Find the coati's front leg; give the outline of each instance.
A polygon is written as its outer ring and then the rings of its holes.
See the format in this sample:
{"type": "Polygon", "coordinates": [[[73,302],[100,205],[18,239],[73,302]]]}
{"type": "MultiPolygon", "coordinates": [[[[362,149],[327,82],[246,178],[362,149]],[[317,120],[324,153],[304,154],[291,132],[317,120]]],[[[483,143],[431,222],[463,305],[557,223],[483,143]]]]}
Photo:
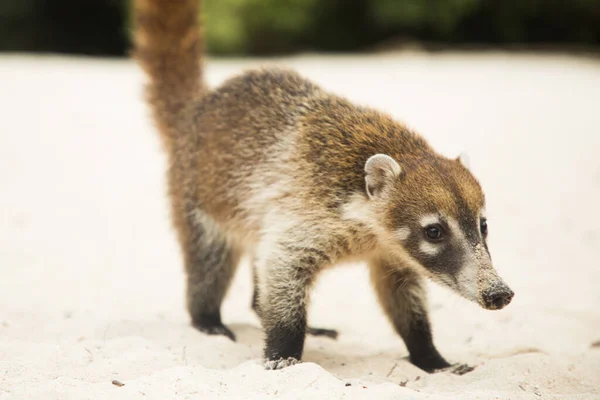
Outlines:
{"type": "Polygon", "coordinates": [[[222,302],[233,277],[239,260],[239,252],[230,245],[208,216],[204,215],[201,211],[197,210],[193,212],[177,215],[175,219],[183,252],[185,267],[187,275],[187,307],[192,320],[192,325],[202,332],[213,335],[223,335],[235,341],[235,335],[222,323],[220,310],[222,302]]]}
{"type": "Polygon", "coordinates": [[[370,262],[371,277],[381,305],[391,321],[395,329],[403,339],[409,352],[411,362],[418,367],[428,372],[450,367],[449,363],[439,354],[433,342],[431,330],[427,312],[426,295],[423,279],[415,272],[408,268],[399,270],[397,265],[393,266],[385,260],[378,259],[370,262]]]}
{"type": "MultiPolygon", "coordinates": [[[[260,316],[258,300],[259,296],[259,285],[257,273],[255,264],[252,265],[253,289],[253,293],[251,306],[253,310],[256,314],[260,316]]],[[[333,329],[322,328],[307,326],[307,334],[314,336],[321,336],[328,337],[333,339],[337,339],[338,335],[338,331],[333,329]]]]}
{"type": "Polygon", "coordinates": [[[314,248],[305,248],[292,245],[279,245],[274,246],[270,254],[257,258],[258,267],[261,271],[260,289],[258,298],[259,314],[266,336],[266,341],[264,353],[266,361],[265,368],[270,369],[279,369],[295,364],[301,360],[307,328],[307,307],[310,288],[316,274],[329,260],[327,254],[314,248]]]}

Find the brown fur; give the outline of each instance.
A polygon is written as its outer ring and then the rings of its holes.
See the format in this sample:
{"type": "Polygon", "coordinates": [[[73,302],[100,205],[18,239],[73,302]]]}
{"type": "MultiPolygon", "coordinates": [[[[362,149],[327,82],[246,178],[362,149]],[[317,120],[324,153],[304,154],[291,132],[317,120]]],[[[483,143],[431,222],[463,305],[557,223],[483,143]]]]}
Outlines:
{"type": "Polygon", "coordinates": [[[328,93],[290,70],[272,69],[247,72],[210,91],[203,85],[201,42],[196,22],[197,0],[136,0],[136,56],[150,77],[148,99],[169,156],[170,166],[168,175],[173,218],[178,233],[188,277],[188,307],[194,324],[205,332],[234,336],[222,323],[219,309],[242,253],[251,253],[256,263],[260,317],[267,336],[265,355],[271,368],[279,368],[300,359],[306,328],[306,310],[310,288],[320,270],[346,259],[371,260],[373,282],[385,311],[412,353],[425,352],[421,367],[431,369],[446,365],[431,343],[424,292],[421,282],[422,266],[392,234],[402,224],[414,224],[423,213],[445,213],[469,224],[478,219],[485,200],[476,179],[459,162],[437,155],[424,139],[386,115],[328,93]],[[381,191],[370,199],[365,192],[365,163],[374,154],[386,154],[400,163],[400,176],[381,175],[381,191]],[[430,338],[424,344],[414,338],[415,332],[430,338]]]}

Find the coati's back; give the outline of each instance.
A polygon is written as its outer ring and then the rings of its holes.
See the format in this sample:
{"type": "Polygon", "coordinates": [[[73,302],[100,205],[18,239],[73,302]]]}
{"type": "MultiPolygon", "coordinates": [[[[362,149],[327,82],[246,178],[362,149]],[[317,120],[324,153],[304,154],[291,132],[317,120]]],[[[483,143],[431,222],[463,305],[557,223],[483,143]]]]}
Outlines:
{"type": "Polygon", "coordinates": [[[247,226],[257,222],[258,215],[269,207],[264,196],[261,202],[250,206],[250,202],[276,184],[281,186],[285,178],[296,176],[301,172],[291,158],[297,157],[296,145],[306,116],[311,113],[314,101],[324,94],[318,87],[291,71],[280,69],[250,71],[229,80],[204,97],[195,107],[195,135],[192,139],[179,142],[181,152],[194,148],[197,163],[195,167],[198,174],[198,195],[203,203],[203,209],[222,224],[233,225],[238,229],[246,225],[249,229],[256,230],[258,226],[247,226]]]}

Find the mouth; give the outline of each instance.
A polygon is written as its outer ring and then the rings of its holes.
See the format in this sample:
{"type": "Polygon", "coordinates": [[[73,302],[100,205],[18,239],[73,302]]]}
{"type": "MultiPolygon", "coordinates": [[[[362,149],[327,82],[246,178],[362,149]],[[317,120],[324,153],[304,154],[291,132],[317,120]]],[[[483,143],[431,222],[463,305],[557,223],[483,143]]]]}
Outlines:
{"type": "Polygon", "coordinates": [[[480,305],[481,303],[482,307],[488,310],[498,310],[502,309],[508,305],[512,300],[514,296],[514,292],[507,288],[507,290],[499,291],[492,291],[484,292],[481,298],[480,305]]]}

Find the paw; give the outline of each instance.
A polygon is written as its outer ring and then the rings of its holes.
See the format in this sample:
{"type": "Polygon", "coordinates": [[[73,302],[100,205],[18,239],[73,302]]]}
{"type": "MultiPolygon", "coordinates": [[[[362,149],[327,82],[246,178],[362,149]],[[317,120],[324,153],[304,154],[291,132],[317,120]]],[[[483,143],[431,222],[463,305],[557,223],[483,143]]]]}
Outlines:
{"type": "Polygon", "coordinates": [[[409,357],[412,364],[425,371],[428,373],[432,373],[444,371],[448,368],[453,366],[448,362],[436,352],[424,357],[409,357]]]}
{"type": "Polygon", "coordinates": [[[476,368],[465,364],[464,364],[457,363],[445,368],[436,370],[433,372],[450,372],[457,375],[463,375],[470,372],[474,370],[476,368]]]}
{"type": "Polygon", "coordinates": [[[270,360],[266,361],[264,365],[266,370],[277,370],[300,363],[300,360],[296,360],[298,359],[291,357],[289,357],[286,359],[281,358],[277,360],[270,360]]]}
{"type": "Polygon", "coordinates": [[[336,330],[320,328],[308,327],[306,332],[310,335],[315,336],[323,336],[328,337],[335,340],[338,336],[338,332],[336,330]]]}
{"type": "Polygon", "coordinates": [[[206,334],[213,335],[222,335],[227,337],[235,342],[236,338],[232,331],[222,324],[218,325],[205,325],[194,323],[193,326],[200,331],[206,334]]]}

